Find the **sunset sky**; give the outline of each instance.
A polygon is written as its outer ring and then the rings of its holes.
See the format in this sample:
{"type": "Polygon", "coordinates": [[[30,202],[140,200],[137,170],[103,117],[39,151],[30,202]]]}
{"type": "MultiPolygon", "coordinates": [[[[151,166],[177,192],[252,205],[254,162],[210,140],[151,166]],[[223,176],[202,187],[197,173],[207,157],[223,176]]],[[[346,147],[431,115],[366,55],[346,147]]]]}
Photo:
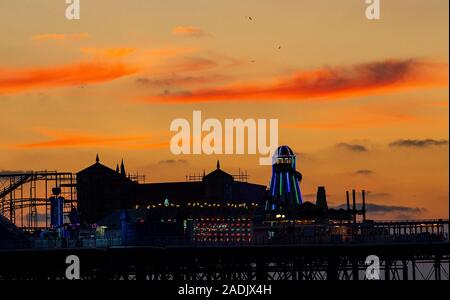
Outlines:
{"type": "Polygon", "coordinates": [[[367,201],[373,205],[369,218],[448,218],[449,203],[448,86],[449,0],[382,0],[381,19],[376,21],[365,19],[365,0],[226,0],[163,0],[81,0],[81,20],[67,20],[64,13],[66,5],[64,0],[0,0],[0,172],[15,170],[55,170],[76,172],[94,163],[97,152],[102,163],[114,169],[123,157],[128,173],[146,174],[146,182],[184,181],[185,175],[212,171],[218,158],[224,170],[235,173],[240,169],[249,171],[251,182],[269,184],[271,166],[259,166],[259,155],[172,155],[169,146],[171,121],[178,118],[191,119],[193,110],[201,110],[204,118],[279,119],[279,144],[288,144],[298,155],[298,169],[303,175],[301,186],[305,199],[312,201],[318,185],[325,185],[331,207],[345,203],[345,189],[368,190],[367,201]]]}

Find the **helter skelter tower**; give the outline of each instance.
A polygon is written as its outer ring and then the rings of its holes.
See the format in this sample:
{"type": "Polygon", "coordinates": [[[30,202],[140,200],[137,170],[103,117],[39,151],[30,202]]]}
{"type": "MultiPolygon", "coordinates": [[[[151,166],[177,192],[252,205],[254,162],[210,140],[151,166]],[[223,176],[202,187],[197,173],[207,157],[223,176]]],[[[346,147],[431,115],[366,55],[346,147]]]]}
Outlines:
{"type": "Polygon", "coordinates": [[[274,154],[272,161],[272,175],[270,185],[270,196],[266,204],[266,211],[279,211],[299,207],[303,202],[299,183],[302,178],[302,174],[296,171],[296,156],[290,147],[286,146],[279,146],[274,154]]]}

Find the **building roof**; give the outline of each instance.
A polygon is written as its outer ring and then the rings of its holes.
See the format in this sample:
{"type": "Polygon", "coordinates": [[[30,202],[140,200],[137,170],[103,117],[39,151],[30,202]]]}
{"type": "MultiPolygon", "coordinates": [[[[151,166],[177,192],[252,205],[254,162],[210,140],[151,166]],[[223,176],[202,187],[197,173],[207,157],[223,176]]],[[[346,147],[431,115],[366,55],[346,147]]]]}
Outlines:
{"type": "Polygon", "coordinates": [[[114,170],[98,162],[97,162],[92,165],[76,173],[78,176],[78,174],[93,173],[117,173],[114,170]]]}
{"type": "Polygon", "coordinates": [[[217,161],[217,165],[216,170],[215,170],[204,176],[204,180],[213,179],[229,179],[233,180],[233,176],[226,172],[220,169],[220,163],[221,162],[217,161]]]}
{"type": "Polygon", "coordinates": [[[117,168],[114,170],[100,163],[100,161],[98,155],[96,157],[96,162],[90,166],[76,173],[77,175],[92,174],[102,174],[119,175],[124,178],[126,177],[124,164],[122,159],[121,168],[121,172],[119,173],[117,168]]]}
{"type": "Polygon", "coordinates": [[[204,179],[229,179],[233,180],[233,176],[227,173],[220,169],[217,169],[204,176],[204,179]]]}

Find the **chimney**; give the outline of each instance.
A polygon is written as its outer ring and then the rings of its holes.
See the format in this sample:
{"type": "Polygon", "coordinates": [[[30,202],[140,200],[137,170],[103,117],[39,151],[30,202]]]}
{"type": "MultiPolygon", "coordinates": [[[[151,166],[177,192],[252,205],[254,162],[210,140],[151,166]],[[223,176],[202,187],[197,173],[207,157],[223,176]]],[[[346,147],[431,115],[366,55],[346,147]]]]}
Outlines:
{"type": "Polygon", "coordinates": [[[363,221],[367,220],[366,219],[366,210],[365,195],[365,190],[362,190],[362,205],[363,221]]]}
{"type": "Polygon", "coordinates": [[[317,191],[316,206],[320,209],[327,210],[328,208],[327,204],[325,187],[323,186],[319,186],[317,191]]]}
{"type": "Polygon", "coordinates": [[[347,211],[350,211],[350,204],[349,195],[349,191],[346,191],[346,199],[347,207],[347,211]]]}
{"type": "Polygon", "coordinates": [[[356,206],[356,193],[354,189],[352,191],[353,208],[353,222],[356,223],[356,213],[357,215],[356,206]]]}

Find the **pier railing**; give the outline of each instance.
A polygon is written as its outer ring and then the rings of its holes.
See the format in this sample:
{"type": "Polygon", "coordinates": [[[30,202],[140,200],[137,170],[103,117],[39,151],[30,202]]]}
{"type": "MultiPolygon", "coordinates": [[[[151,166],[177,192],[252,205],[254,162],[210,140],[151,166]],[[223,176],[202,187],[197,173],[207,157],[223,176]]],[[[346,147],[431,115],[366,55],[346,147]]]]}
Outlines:
{"type": "Polygon", "coordinates": [[[0,249],[31,248],[35,249],[70,248],[105,248],[121,246],[219,246],[223,247],[230,246],[253,246],[276,245],[326,245],[353,244],[357,245],[364,244],[403,244],[434,243],[449,243],[448,228],[448,220],[385,221],[364,223],[297,225],[291,226],[282,223],[275,226],[257,226],[252,229],[252,239],[226,240],[226,233],[219,232],[204,240],[196,240],[190,236],[145,236],[121,239],[119,230],[104,236],[92,234],[88,237],[68,239],[50,238],[51,239],[33,238],[22,240],[8,241],[0,240],[0,249]]]}

